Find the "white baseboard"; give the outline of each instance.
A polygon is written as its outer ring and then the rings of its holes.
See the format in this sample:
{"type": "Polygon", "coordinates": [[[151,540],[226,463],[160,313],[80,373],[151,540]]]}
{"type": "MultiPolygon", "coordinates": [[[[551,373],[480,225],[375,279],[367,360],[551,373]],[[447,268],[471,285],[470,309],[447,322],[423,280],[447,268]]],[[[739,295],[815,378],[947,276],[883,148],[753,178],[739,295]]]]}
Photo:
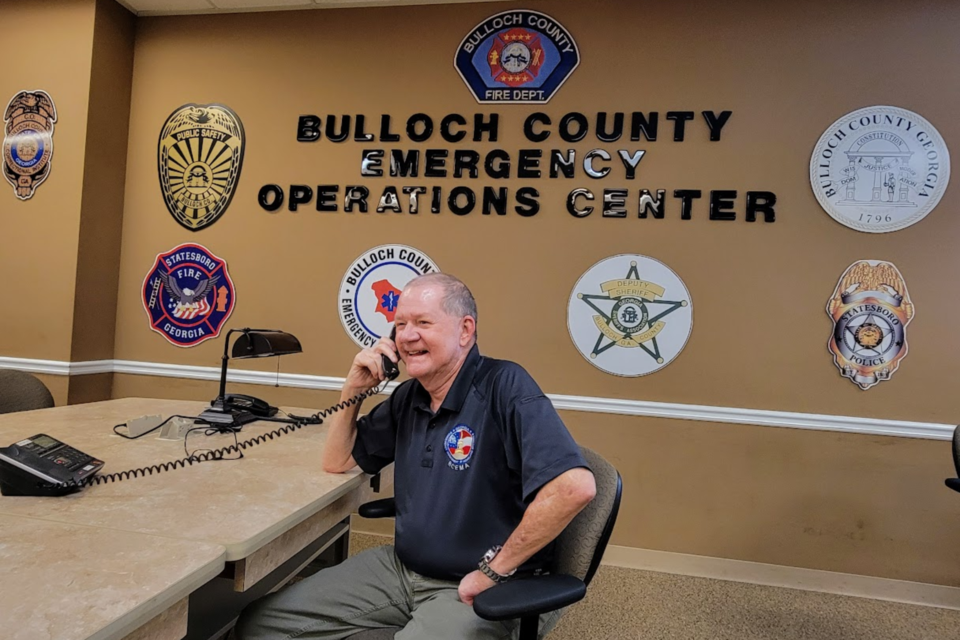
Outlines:
{"type": "MultiPolygon", "coordinates": [[[[701,421],[816,430],[887,436],[945,440],[952,439],[954,425],[913,421],[779,411],[734,407],[725,407],[553,394],[547,394],[558,410],[563,410],[701,421]]],[[[8,368],[43,374],[64,375],[85,375],[101,373],[112,373],[216,381],[220,378],[220,368],[176,364],[117,360],[107,360],[73,363],[69,362],[0,357],[0,369],[8,368]]],[[[228,382],[273,385],[307,389],[339,391],[344,383],[344,378],[303,374],[283,373],[278,376],[272,372],[243,369],[242,364],[231,366],[228,372],[228,382]]],[[[391,393],[397,383],[390,383],[383,393],[391,393]]]]}
{"type": "Polygon", "coordinates": [[[606,550],[602,564],[626,568],[804,590],[960,610],[960,588],[868,576],[702,556],[611,545],[606,550]]]}

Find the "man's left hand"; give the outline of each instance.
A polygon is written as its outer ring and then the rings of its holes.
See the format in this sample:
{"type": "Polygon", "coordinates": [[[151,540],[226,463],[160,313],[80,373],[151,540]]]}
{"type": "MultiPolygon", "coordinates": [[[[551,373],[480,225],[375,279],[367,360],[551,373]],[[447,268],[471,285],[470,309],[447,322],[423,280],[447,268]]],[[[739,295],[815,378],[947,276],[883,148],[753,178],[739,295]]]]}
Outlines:
{"type": "Polygon", "coordinates": [[[472,607],[474,599],[477,595],[495,585],[493,581],[479,570],[475,570],[464,577],[461,581],[458,590],[458,594],[461,601],[472,607]]]}

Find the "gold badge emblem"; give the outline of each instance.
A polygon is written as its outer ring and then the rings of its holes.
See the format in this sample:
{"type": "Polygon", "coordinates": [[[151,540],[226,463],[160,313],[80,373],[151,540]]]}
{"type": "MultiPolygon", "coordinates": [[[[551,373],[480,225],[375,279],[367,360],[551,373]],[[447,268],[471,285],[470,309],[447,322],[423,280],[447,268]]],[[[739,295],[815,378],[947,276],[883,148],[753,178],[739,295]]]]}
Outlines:
{"type": "Polygon", "coordinates": [[[11,99],[4,113],[5,133],[3,147],[4,175],[14,188],[16,196],[22,200],[30,199],[39,185],[49,176],[52,161],[54,124],[57,120],[56,108],[50,96],[45,91],[21,91],[11,99]]]}
{"type": "Polygon", "coordinates": [[[160,185],[166,205],[176,221],[189,230],[196,231],[211,225],[219,219],[230,204],[241,172],[245,141],[243,126],[237,115],[226,106],[189,104],[181,107],[172,113],[164,124],[159,138],[158,161],[160,185]]]}
{"type": "Polygon", "coordinates": [[[914,316],[915,310],[909,298],[903,277],[893,263],[878,261],[857,261],[846,270],[827,306],[827,311],[835,325],[828,347],[841,374],[865,390],[891,377],[907,353],[906,326],[914,316]]]}

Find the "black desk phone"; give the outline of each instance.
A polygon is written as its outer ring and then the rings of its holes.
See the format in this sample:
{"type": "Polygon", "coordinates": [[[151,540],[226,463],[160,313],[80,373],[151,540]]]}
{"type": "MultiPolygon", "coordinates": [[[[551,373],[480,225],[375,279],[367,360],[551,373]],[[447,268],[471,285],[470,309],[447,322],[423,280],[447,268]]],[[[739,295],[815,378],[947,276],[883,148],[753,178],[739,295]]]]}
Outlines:
{"type": "Polygon", "coordinates": [[[259,398],[247,395],[239,394],[227,394],[224,398],[224,404],[226,408],[248,411],[255,416],[260,417],[271,417],[276,415],[278,411],[277,407],[273,407],[263,400],[259,398]]]}
{"type": "Polygon", "coordinates": [[[7,496],[52,496],[63,495],[77,489],[76,485],[63,487],[62,483],[77,483],[95,474],[104,466],[103,462],[73,448],[56,439],[44,434],[38,434],[6,447],[0,448],[0,494],[7,496]],[[61,486],[43,487],[47,483],[61,486]]]}

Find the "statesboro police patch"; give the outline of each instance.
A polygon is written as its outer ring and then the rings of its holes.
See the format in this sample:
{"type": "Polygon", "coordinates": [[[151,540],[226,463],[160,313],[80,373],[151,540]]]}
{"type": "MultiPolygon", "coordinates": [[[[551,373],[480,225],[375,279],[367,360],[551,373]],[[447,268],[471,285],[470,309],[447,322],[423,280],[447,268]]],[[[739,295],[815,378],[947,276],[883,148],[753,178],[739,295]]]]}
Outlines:
{"type": "Polygon", "coordinates": [[[191,231],[197,231],[211,225],[219,219],[230,204],[241,172],[245,143],[244,129],[238,116],[226,106],[188,104],[179,108],[171,114],[162,127],[158,148],[158,165],[160,185],[167,208],[176,221],[191,231]]]}
{"type": "Polygon", "coordinates": [[[889,262],[865,260],[852,264],[841,277],[826,310],[834,323],[834,329],[828,344],[828,348],[843,376],[848,378],[865,390],[891,377],[907,353],[906,327],[916,313],[909,297],[904,280],[896,266],[889,262]]]}
{"type": "Polygon", "coordinates": [[[475,27],[463,40],[457,50],[454,61],[455,67],[479,103],[547,103],[579,64],[579,50],[571,34],[557,21],[542,13],[526,10],[513,10],[496,14],[475,27]]]}
{"type": "Polygon", "coordinates": [[[54,124],[57,120],[56,108],[50,96],[44,91],[20,91],[10,100],[4,113],[4,140],[3,145],[4,175],[14,188],[17,198],[24,200],[31,198],[37,188],[50,174],[52,161],[54,124]]]}
{"type": "Polygon", "coordinates": [[[381,337],[388,334],[393,323],[399,297],[404,286],[415,277],[439,271],[434,261],[417,249],[403,245],[382,245],[365,252],[348,267],[340,285],[338,300],[338,312],[345,331],[362,348],[372,347],[381,337]]]}
{"type": "Polygon", "coordinates": [[[692,307],[690,295],[682,280],[668,267],[655,259],[640,255],[618,255],[600,261],[583,274],[574,287],[568,303],[568,329],[576,348],[591,364],[608,373],[620,376],[631,377],[646,375],[667,366],[683,350],[692,330],[692,307]]]}
{"type": "Polygon", "coordinates": [[[950,163],[948,150],[943,139],[933,125],[917,114],[903,109],[887,106],[875,106],[858,110],[841,117],[823,133],[814,150],[810,164],[810,177],[813,190],[823,209],[838,222],[859,231],[878,233],[897,231],[920,221],[938,204],[949,182],[950,163]]]}
{"type": "Polygon", "coordinates": [[[218,336],[223,325],[232,312],[235,304],[235,287],[227,271],[226,262],[201,245],[186,243],[158,255],[153,266],[143,282],[142,300],[152,328],[176,346],[189,347],[218,336]]]}

